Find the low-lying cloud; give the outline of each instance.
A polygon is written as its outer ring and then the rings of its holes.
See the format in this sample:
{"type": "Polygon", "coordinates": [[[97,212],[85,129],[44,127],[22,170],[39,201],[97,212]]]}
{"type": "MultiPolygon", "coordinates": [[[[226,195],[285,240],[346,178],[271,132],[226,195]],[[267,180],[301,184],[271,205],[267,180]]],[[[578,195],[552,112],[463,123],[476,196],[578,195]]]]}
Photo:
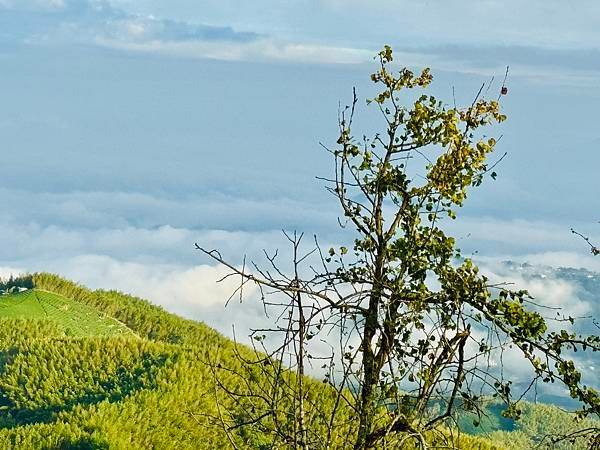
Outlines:
{"type": "Polygon", "coordinates": [[[261,199],[251,194],[236,196],[219,192],[208,192],[183,196],[163,195],[139,192],[80,191],[51,193],[8,189],[0,189],[0,199],[5,212],[0,221],[8,224],[13,223],[17,229],[24,224],[47,224],[74,229],[125,229],[129,227],[152,229],[166,225],[176,228],[216,229],[256,231],[287,228],[300,228],[308,232],[314,232],[335,222],[335,217],[328,208],[314,201],[274,196],[270,199],[261,199]]]}

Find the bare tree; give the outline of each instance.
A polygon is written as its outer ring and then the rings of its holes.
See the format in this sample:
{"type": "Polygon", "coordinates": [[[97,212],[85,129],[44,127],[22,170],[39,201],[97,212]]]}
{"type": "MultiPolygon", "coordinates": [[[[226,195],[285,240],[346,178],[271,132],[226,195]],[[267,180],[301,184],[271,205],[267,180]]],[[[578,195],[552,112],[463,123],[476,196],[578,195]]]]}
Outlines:
{"type": "Polygon", "coordinates": [[[571,228],[571,232],[576,235],[583,239],[590,247],[590,250],[593,255],[596,256],[600,254],[600,248],[593,244],[591,240],[586,236],[571,228]]]}
{"type": "MultiPolygon", "coordinates": [[[[334,148],[326,147],[335,162],[334,176],[324,180],[341,208],[340,224],[352,237],[349,245],[323,249],[316,237],[302,254],[302,235],[286,235],[292,247],[291,265],[280,262],[277,254],[265,254],[267,266],[232,264],[217,251],[196,247],[231,271],[241,282],[233,295],[243,297],[246,285],[257,285],[265,308],[275,312],[274,327],[253,331],[254,352],[239,354],[240,365],[230,369],[215,365],[215,379],[236,378],[236,383],[218,381],[218,388],[243,409],[243,420],[232,411],[219,421],[229,431],[249,428],[265,437],[265,448],[352,448],[356,450],[379,448],[455,448],[461,438],[454,420],[459,409],[481,413],[480,404],[488,394],[504,400],[508,417],[519,417],[519,400],[539,383],[559,381],[567,386],[572,397],[581,401],[581,416],[600,413],[600,400],[595,390],[584,385],[580,373],[569,358],[571,351],[597,351],[600,344],[598,336],[583,336],[558,328],[531,300],[529,293],[490,282],[470,259],[462,257],[453,240],[440,228],[444,221],[455,219],[457,209],[463,205],[470,187],[480,185],[487,176],[496,178],[488,159],[497,141],[482,134],[487,125],[505,120],[497,98],[487,101],[483,85],[470,105],[448,107],[430,95],[414,95],[414,91],[427,88],[433,78],[427,68],[417,75],[406,68],[393,72],[391,48],[387,46],[378,54],[379,68],[370,78],[382,90],[368,102],[380,111],[385,131],[357,139],[353,126],[358,100],[355,93],[351,104],[339,111],[339,137],[334,148]],[[504,377],[502,358],[505,351],[517,352],[531,368],[534,379],[525,392],[513,393],[511,380],[504,377]],[[307,365],[322,371],[323,384],[305,377],[307,365]],[[283,336],[274,348],[264,342],[275,334],[283,336]],[[314,341],[330,348],[330,352],[317,351],[314,341]],[[411,99],[409,107],[400,99],[411,99]]],[[[595,429],[583,434],[588,439],[595,429]]]]}

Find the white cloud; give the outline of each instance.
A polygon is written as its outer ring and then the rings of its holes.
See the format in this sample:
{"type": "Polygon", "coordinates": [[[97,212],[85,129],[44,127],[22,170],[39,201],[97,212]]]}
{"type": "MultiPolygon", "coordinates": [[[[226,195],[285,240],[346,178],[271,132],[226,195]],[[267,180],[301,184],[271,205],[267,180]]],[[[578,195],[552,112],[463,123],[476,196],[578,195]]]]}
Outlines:
{"type": "Polygon", "coordinates": [[[169,224],[176,228],[187,228],[274,229],[301,227],[312,232],[335,220],[326,208],[310,199],[306,201],[275,195],[269,198],[257,198],[250,193],[236,196],[218,192],[209,192],[185,195],[165,195],[140,192],[81,191],[67,192],[34,192],[12,189],[0,189],[0,201],[4,207],[4,212],[0,220],[5,223],[22,224],[48,223],[80,229],[96,228],[154,228],[169,224]]]}
{"type": "Polygon", "coordinates": [[[26,272],[23,268],[4,266],[0,266],[0,278],[3,279],[9,278],[11,276],[17,276],[22,274],[26,272]]]}
{"type": "Polygon", "coordinates": [[[305,63],[328,64],[357,64],[371,61],[376,52],[371,50],[320,45],[289,43],[272,39],[262,39],[250,42],[176,41],[155,40],[139,42],[124,40],[108,39],[100,37],[95,40],[99,45],[125,50],[191,58],[206,58],[233,61],[289,61],[305,63]]]}
{"type": "MultiPolygon", "coordinates": [[[[530,294],[534,297],[534,301],[539,304],[544,308],[559,308],[566,314],[575,317],[581,317],[593,311],[593,306],[588,302],[582,300],[578,297],[576,287],[570,283],[560,280],[545,279],[539,280],[528,280],[516,279],[515,282],[524,289],[528,290],[530,294]]],[[[551,310],[544,315],[550,316],[553,315],[551,310]]]]}
{"type": "MultiPolygon", "coordinates": [[[[230,277],[221,282],[217,282],[230,272],[223,266],[199,265],[189,267],[181,265],[158,263],[143,263],[117,260],[108,256],[96,255],[81,255],[67,260],[62,263],[65,274],[93,288],[116,289],[148,299],[171,310],[182,312],[194,316],[198,309],[219,306],[224,307],[225,302],[237,286],[238,280],[230,277]]],[[[248,286],[249,295],[253,292],[253,287],[248,286]]]]}
{"type": "MultiPolygon", "coordinates": [[[[586,287],[585,273],[570,271],[566,274],[562,271],[558,271],[546,266],[526,265],[520,266],[489,261],[480,265],[481,271],[495,283],[509,283],[508,288],[515,290],[525,289],[535,298],[525,305],[530,310],[535,310],[545,318],[550,332],[559,332],[565,330],[586,335],[597,334],[597,329],[593,324],[591,319],[595,314],[600,296],[597,289],[586,287]],[[573,324],[566,320],[567,316],[575,319],[573,324]]],[[[508,348],[502,355],[507,378],[526,383],[532,374],[528,364],[524,364],[519,351],[508,348]]],[[[587,354],[569,354],[569,358],[575,358],[577,366],[582,370],[586,378],[594,383],[590,367],[597,363],[597,356],[588,352],[587,354]]],[[[499,355],[495,355],[495,364],[500,365],[499,355]]]]}
{"type": "Polygon", "coordinates": [[[528,263],[537,266],[543,266],[555,268],[568,267],[568,268],[585,269],[594,272],[600,272],[600,258],[587,253],[587,248],[581,246],[580,251],[551,251],[534,253],[508,254],[503,254],[491,256],[481,255],[476,256],[476,259],[486,264],[491,264],[496,265],[503,261],[512,261],[520,263],[528,263]]]}
{"type": "Polygon", "coordinates": [[[76,229],[52,225],[48,226],[30,225],[0,225],[2,252],[2,260],[9,266],[24,267],[29,270],[59,270],[53,265],[62,260],[88,254],[109,255],[120,260],[166,264],[181,263],[189,265],[206,260],[194,247],[195,242],[209,249],[217,248],[230,259],[241,262],[244,254],[254,257],[260,256],[263,248],[271,251],[279,247],[283,247],[284,239],[280,231],[246,232],[242,231],[198,230],[171,227],[167,225],[151,229],[129,227],[110,229],[76,229]]]}

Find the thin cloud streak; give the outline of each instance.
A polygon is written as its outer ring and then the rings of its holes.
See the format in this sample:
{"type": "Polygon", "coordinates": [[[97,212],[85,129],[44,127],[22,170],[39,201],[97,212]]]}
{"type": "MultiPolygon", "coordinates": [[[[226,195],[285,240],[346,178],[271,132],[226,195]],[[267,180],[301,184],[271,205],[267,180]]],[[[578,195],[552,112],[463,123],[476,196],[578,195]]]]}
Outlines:
{"type": "Polygon", "coordinates": [[[375,51],[357,48],[348,48],[285,42],[272,39],[260,39],[252,42],[238,43],[231,42],[185,41],[174,41],[155,40],[140,42],[113,39],[97,38],[95,42],[99,45],[111,48],[122,50],[156,54],[166,56],[196,59],[212,59],[228,61],[277,61],[316,64],[362,64],[372,60],[375,51]]]}

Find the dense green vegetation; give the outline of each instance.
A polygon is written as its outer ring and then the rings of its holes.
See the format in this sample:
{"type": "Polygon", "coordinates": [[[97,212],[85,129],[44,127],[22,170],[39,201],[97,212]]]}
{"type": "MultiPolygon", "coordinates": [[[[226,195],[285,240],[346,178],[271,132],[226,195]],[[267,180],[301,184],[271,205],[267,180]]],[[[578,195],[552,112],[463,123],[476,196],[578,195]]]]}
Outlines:
{"type": "Polygon", "coordinates": [[[524,402],[520,404],[522,411],[522,416],[517,422],[502,416],[503,405],[490,399],[488,404],[483,410],[483,414],[477,416],[473,414],[463,414],[458,420],[460,429],[467,433],[485,436],[497,445],[508,450],[516,450],[527,449],[536,447],[560,450],[579,449],[588,449],[588,443],[585,439],[552,441],[560,435],[567,435],[583,429],[600,426],[598,421],[590,419],[575,421],[572,414],[556,406],[547,404],[524,402]]]}
{"type": "MultiPolygon", "coordinates": [[[[230,440],[221,429],[217,418],[221,409],[236,412],[242,424],[246,405],[235,403],[230,396],[215,393],[215,363],[240,370],[218,373],[218,381],[232,389],[244,389],[245,383],[254,383],[265,389],[276,389],[265,385],[258,370],[240,369],[233,343],[205,325],[175,316],[143,300],[113,291],[92,291],[53,275],[36,273],[33,278],[36,289],[0,297],[0,449],[194,449],[231,448],[230,440]]],[[[528,449],[544,435],[574,426],[570,417],[552,406],[528,405],[522,420],[515,424],[515,432],[496,431],[487,438],[462,435],[461,449],[528,449]]],[[[310,382],[308,392],[309,413],[316,439],[324,432],[319,412],[331,407],[331,390],[325,383],[310,382]]],[[[232,438],[239,448],[271,448],[269,435],[249,434],[241,427],[232,431],[232,438]]],[[[345,424],[339,423],[333,448],[341,448],[347,437],[345,424]]],[[[497,411],[490,407],[491,422],[497,426],[497,411]]],[[[471,428],[473,433],[489,430],[484,427],[471,428]]],[[[464,424],[472,423],[471,418],[463,418],[464,424]]],[[[288,406],[283,400],[282,415],[288,406]]],[[[579,448],[567,443],[563,448],[579,448]]]]}
{"type": "Polygon", "coordinates": [[[30,320],[43,319],[56,323],[68,336],[104,336],[128,334],[133,332],[120,322],[97,310],[81,303],[70,300],[57,294],[36,289],[32,289],[22,292],[0,296],[0,318],[21,318],[30,320]]]}

